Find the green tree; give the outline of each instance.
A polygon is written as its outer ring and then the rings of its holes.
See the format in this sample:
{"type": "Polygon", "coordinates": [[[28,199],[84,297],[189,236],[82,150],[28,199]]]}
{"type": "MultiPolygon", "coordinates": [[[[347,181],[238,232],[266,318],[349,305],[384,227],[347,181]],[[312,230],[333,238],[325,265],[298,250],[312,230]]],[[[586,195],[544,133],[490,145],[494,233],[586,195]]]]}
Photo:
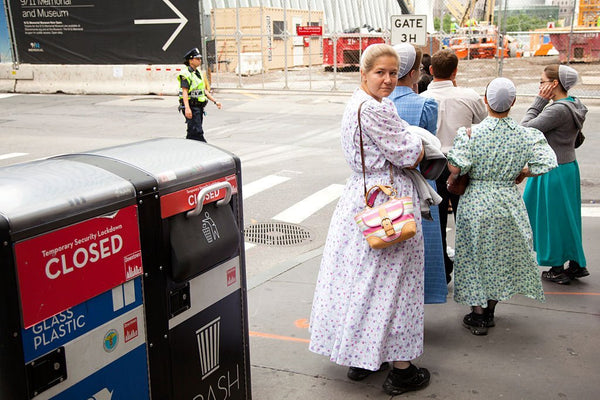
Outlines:
{"type": "Polygon", "coordinates": [[[502,25],[506,27],[506,32],[524,31],[528,31],[547,27],[547,21],[535,15],[531,15],[523,13],[518,13],[507,17],[505,22],[502,22],[502,25]]]}
{"type": "Polygon", "coordinates": [[[440,26],[440,18],[438,17],[434,17],[434,29],[437,31],[443,30],[444,32],[448,33],[451,31],[452,21],[452,16],[449,14],[444,14],[443,21],[443,27],[440,26]]]}

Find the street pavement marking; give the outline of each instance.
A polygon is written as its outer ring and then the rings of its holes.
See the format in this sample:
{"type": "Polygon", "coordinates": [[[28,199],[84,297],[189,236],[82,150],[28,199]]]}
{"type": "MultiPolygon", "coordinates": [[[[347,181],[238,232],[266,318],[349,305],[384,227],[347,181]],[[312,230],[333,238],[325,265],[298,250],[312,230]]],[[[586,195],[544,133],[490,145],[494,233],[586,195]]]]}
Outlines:
{"type": "Polygon", "coordinates": [[[2,94],[0,94],[0,99],[5,98],[11,97],[16,95],[17,94],[4,93],[2,94]]]}
{"type": "Polygon", "coordinates": [[[600,217],[600,207],[582,207],[581,213],[582,217],[600,217]]]}
{"type": "Polygon", "coordinates": [[[238,155],[243,165],[249,161],[257,159],[261,159],[273,155],[279,155],[279,154],[291,151],[295,148],[295,146],[289,145],[279,145],[281,146],[270,147],[265,149],[261,151],[255,151],[249,152],[245,154],[241,152],[238,155]]]}
{"type": "Polygon", "coordinates": [[[24,156],[28,154],[29,153],[8,153],[0,155],[0,160],[3,160],[18,157],[24,156]]]}
{"type": "Polygon", "coordinates": [[[270,188],[287,181],[292,178],[275,175],[269,175],[252,182],[248,184],[243,185],[243,189],[242,191],[244,200],[260,192],[270,188]]]}
{"type": "Polygon", "coordinates": [[[273,217],[273,219],[290,223],[300,223],[316,212],[341,196],[344,186],[340,184],[333,184],[311,195],[273,217]]]}
{"type": "Polygon", "coordinates": [[[248,92],[242,92],[240,93],[248,97],[255,99],[262,99],[262,97],[258,95],[248,92]]]}
{"type": "Polygon", "coordinates": [[[545,295],[570,295],[589,296],[600,296],[600,293],[584,292],[544,292],[545,295]]]}
{"type": "Polygon", "coordinates": [[[252,331],[249,331],[249,336],[253,337],[257,337],[287,341],[299,342],[304,343],[310,343],[310,340],[306,339],[299,338],[279,335],[265,333],[252,331]]]}

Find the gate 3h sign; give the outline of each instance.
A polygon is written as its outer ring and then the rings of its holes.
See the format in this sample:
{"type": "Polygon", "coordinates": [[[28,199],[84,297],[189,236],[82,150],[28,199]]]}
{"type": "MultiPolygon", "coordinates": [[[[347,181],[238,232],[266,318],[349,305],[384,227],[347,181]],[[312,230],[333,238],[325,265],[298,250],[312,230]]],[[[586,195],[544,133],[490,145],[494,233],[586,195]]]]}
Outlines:
{"type": "Polygon", "coordinates": [[[426,15],[416,15],[408,14],[406,15],[391,16],[391,44],[393,45],[403,43],[407,43],[419,46],[426,46],[427,30],[426,15]]]}

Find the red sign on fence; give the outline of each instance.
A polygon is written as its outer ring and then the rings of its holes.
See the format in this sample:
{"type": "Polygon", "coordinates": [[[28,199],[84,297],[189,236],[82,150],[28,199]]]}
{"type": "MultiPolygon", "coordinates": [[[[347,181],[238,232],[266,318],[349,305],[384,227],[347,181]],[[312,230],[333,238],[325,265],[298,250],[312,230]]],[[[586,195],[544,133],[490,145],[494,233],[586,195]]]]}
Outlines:
{"type": "Polygon", "coordinates": [[[302,26],[298,25],[297,27],[296,25],[297,35],[302,36],[322,36],[322,26],[302,26]]]}

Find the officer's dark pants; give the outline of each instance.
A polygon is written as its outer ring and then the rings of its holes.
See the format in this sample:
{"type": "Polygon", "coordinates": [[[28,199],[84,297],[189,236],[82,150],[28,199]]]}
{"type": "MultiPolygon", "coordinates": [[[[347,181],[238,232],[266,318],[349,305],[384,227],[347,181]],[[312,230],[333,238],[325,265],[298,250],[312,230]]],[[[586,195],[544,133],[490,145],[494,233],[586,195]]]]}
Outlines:
{"type": "Polygon", "coordinates": [[[187,130],[187,134],[186,139],[190,139],[195,140],[206,142],[204,135],[202,124],[203,124],[203,107],[199,106],[190,106],[192,113],[192,118],[190,119],[186,118],[187,130]]]}
{"type": "Polygon", "coordinates": [[[446,232],[449,204],[451,203],[454,215],[456,215],[460,196],[448,192],[447,187],[447,180],[450,174],[448,167],[446,167],[436,181],[437,189],[438,194],[442,197],[442,201],[439,205],[439,210],[441,231],[446,277],[447,282],[450,282],[451,278],[451,274],[453,271],[453,261],[449,258],[447,253],[446,232]]]}

